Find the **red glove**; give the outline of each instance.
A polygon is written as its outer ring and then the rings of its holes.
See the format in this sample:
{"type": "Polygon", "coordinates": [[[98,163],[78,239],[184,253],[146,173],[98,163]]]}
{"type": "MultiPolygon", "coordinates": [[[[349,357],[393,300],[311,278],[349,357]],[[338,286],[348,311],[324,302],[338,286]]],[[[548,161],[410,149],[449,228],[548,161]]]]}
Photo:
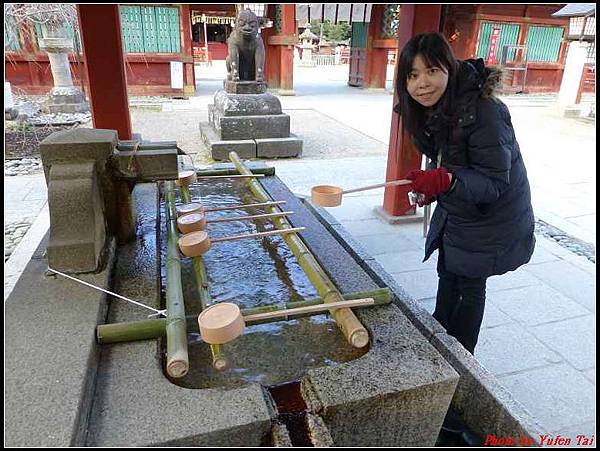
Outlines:
{"type": "Polygon", "coordinates": [[[417,201],[417,205],[420,207],[424,207],[425,205],[429,205],[435,201],[436,201],[436,197],[432,196],[426,196],[422,199],[418,199],[417,201]]]}
{"type": "Polygon", "coordinates": [[[423,193],[427,197],[432,197],[445,192],[448,191],[451,185],[451,180],[448,171],[443,167],[435,169],[424,170],[414,170],[408,173],[405,178],[412,181],[411,185],[415,192],[423,193]]]}

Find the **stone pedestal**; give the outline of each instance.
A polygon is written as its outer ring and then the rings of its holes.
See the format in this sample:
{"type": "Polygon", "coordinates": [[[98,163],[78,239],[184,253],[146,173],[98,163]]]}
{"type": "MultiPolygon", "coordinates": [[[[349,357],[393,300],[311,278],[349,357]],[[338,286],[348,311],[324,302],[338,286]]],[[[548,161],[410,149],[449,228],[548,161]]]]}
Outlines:
{"type": "Polygon", "coordinates": [[[117,140],[116,130],[76,129],[54,133],[40,143],[40,148],[48,190],[48,198],[50,218],[50,235],[47,249],[49,266],[59,271],[77,273],[98,271],[102,266],[101,258],[105,247],[107,235],[115,228],[118,216],[114,198],[115,188],[107,170],[108,159],[112,156],[117,140]]]}
{"type": "Polygon", "coordinates": [[[237,82],[226,80],[223,85],[226,89],[215,92],[214,103],[208,106],[208,122],[200,122],[200,129],[203,140],[211,150],[212,157],[216,160],[226,160],[230,151],[235,151],[242,158],[265,158],[296,157],[301,155],[302,147],[302,141],[290,133],[290,116],[283,113],[279,99],[266,91],[266,84],[261,82],[251,82],[247,81],[237,82]]]}

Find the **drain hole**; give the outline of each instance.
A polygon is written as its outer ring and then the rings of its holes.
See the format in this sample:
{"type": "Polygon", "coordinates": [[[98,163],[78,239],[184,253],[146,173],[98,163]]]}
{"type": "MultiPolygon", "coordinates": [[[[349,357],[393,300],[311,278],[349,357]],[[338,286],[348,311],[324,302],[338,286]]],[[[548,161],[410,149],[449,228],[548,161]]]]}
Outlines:
{"type": "Polygon", "coordinates": [[[307,407],[301,393],[299,380],[293,382],[267,387],[277,407],[278,413],[278,419],[286,426],[293,446],[302,447],[314,447],[311,437],[306,418],[307,414],[307,407]]]}

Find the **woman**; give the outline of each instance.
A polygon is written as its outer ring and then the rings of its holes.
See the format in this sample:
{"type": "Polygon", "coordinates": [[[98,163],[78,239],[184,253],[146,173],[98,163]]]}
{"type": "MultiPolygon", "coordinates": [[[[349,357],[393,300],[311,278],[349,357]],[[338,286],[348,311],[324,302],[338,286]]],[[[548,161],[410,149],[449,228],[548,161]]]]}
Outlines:
{"type": "Polygon", "coordinates": [[[438,266],[439,283],[434,317],[473,354],[484,313],[486,278],[512,271],[529,261],[535,245],[534,220],[526,171],[506,105],[491,94],[500,81],[500,72],[486,67],[482,59],[457,61],[444,37],[438,33],[425,33],[413,37],[401,51],[397,78],[400,103],[394,108],[402,117],[402,123],[421,152],[432,161],[432,169],[412,171],[405,177],[412,180],[412,190],[425,195],[419,206],[437,201],[426,242],[424,262],[435,249],[439,249],[438,266]]]}

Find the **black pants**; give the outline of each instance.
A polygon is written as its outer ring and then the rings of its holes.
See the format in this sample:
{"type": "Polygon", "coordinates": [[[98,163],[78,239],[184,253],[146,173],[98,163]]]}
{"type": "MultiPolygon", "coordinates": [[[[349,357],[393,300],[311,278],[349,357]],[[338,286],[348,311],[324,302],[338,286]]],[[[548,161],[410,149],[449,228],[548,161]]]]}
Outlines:
{"type": "Polygon", "coordinates": [[[437,269],[439,278],[436,305],[433,316],[446,330],[448,334],[454,336],[472,355],[476,346],[484,312],[486,283],[487,278],[470,278],[454,274],[447,271],[444,264],[444,252],[440,246],[437,269]]]}

